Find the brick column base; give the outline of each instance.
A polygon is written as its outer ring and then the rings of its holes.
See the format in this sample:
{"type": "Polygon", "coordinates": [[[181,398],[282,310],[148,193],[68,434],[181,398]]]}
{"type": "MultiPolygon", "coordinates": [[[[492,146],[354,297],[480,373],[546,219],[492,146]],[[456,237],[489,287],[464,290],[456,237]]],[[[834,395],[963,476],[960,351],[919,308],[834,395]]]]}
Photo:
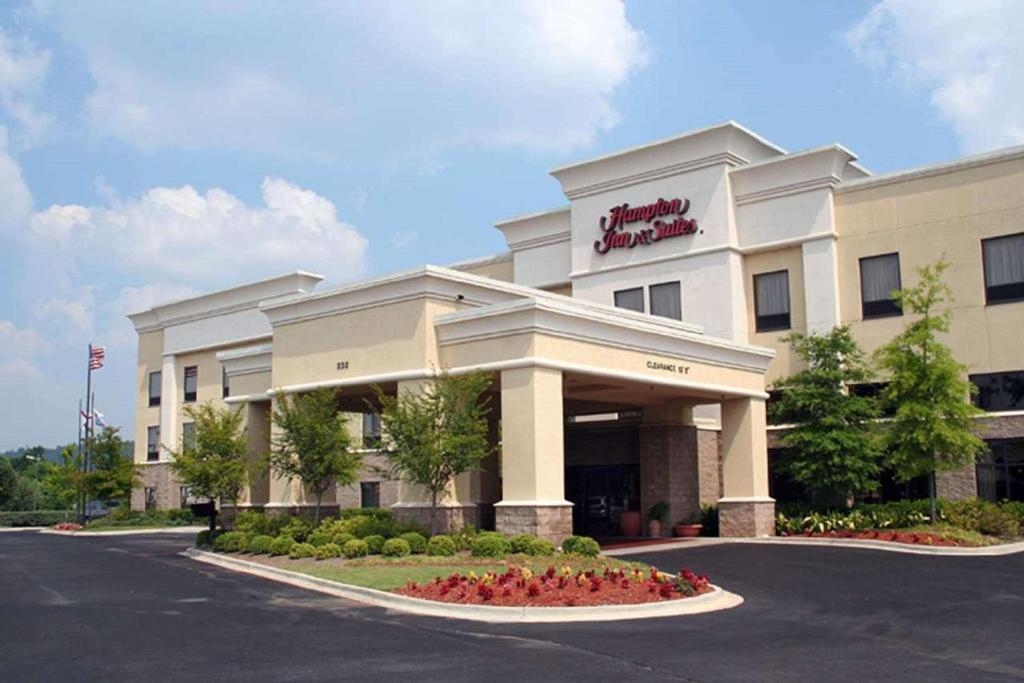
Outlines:
{"type": "MultiPolygon", "coordinates": [[[[478,506],[474,504],[454,505],[442,505],[437,506],[436,514],[439,533],[445,533],[459,531],[469,524],[479,528],[480,523],[478,506]]],[[[431,512],[429,504],[409,503],[397,503],[391,507],[396,520],[400,522],[416,524],[429,532],[431,528],[431,512]]]]}
{"type": "Polygon", "coordinates": [[[723,498],[718,501],[719,527],[719,536],[724,537],[746,537],[769,536],[774,535],[775,511],[775,501],[770,498],[723,498]]]}
{"type": "Polygon", "coordinates": [[[494,506],[496,526],[496,530],[509,536],[524,534],[532,534],[552,542],[557,546],[567,537],[572,535],[572,504],[568,502],[532,505],[500,502],[494,506]]]}

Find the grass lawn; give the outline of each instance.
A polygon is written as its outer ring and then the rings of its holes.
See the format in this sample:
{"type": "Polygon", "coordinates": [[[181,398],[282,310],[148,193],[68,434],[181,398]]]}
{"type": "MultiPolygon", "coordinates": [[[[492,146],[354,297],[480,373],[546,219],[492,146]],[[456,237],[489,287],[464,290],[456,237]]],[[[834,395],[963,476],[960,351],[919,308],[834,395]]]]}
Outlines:
{"type": "Polygon", "coordinates": [[[925,524],[899,530],[902,531],[925,533],[933,533],[966,545],[979,546],[989,546],[1015,542],[1021,540],[1020,538],[1006,538],[987,535],[948,524],[941,523],[939,524],[925,524]]]}
{"type": "Polygon", "coordinates": [[[163,523],[165,524],[125,525],[99,525],[95,526],[87,525],[81,530],[92,532],[105,532],[158,529],[167,529],[172,528],[176,529],[183,528],[194,528],[199,527],[206,528],[206,525],[201,523],[184,525],[174,525],[163,523]]]}
{"type": "Polygon", "coordinates": [[[647,565],[603,557],[589,558],[572,555],[557,555],[548,557],[510,556],[504,560],[489,558],[476,558],[465,555],[450,557],[413,556],[395,559],[372,557],[355,560],[334,559],[318,561],[310,559],[292,560],[284,557],[252,556],[238,555],[246,559],[336,582],[388,591],[404,586],[410,581],[426,583],[439,576],[446,577],[454,573],[466,574],[472,570],[479,575],[489,571],[502,574],[508,565],[526,566],[536,573],[545,571],[548,566],[561,567],[568,564],[574,570],[601,570],[605,568],[636,567],[646,570],[647,565]]]}

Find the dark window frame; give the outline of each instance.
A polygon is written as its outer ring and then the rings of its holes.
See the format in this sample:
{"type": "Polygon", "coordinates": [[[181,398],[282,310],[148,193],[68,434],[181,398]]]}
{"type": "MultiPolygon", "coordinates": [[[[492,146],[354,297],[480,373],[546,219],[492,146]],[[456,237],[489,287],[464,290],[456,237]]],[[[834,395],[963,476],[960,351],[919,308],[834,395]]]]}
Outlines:
{"type": "Polygon", "coordinates": [[[985,256],[984,244],[1003,240],[1024,237],[1024,232],[1005,235],[982,239],[981,243],[983,274],[983,284],[985,292],[986,306],[1012,303],[1024,301],[1024,280],[1018,282],[988,287],[988,265],[985,256]]]}
{"type": "Polygon", "coordinates": [[[155,407],[161,405],[162,389],[162,371],[153,371],[148,373],[148,403],[149,407],[155,407]],[[157,377],[156,388],[156,393],[154,396],[154,377],[157,377]]]}
{"type": "Polygon", "coordinates": [[[360,481],[360,507],[365,509],[380,508],[380,481],[360,481]],[[373,492],[368,497],[367,493],[368,490],[373,492]]]}
{"type": "Polygon", "coordinates": [[[159,451],[160,429],[159,425],[152,425],[147,427],[147,462],[154,462],[159,460],[159,451]],[[155,439],[152,437],[155,433],[155,439]]]}
{"type": "Polygon", "coordinates": [[[669,281],[653,284],[648,287],[647,300],[647,305],[651,315],[662,317],[673,320],[682,320],[682,298],[681,283],[678,279],[674,281],[669,281]],[[663,313],[659,313],[655,312],[654,299],[654,292],[655,288],[674,286],[678,292],[679,308],[679,317],[670,316],[663,313]]]}
{"type": "Polygon", "coordinates": [[[646,313],[646,303],[644,293],[644,287],[640,286],[619,290],[613,291],[613,302],[615,307],[640,313],[646,313]],[[634,294],[636,293],[639,292],[640,310],[626,306],[620,305],[619,300],[619,295],[634,294]]]}
{"type": "Polygon", "coordinates": [[[181,445],[182,449],[186,447],[188,441],[191,441],[191,447],[195,446],[195,421],[182,422],[181,445]],[[192,434],[188,434],[190,430],[192,434]]]}
{"type": "Polygon", "coordinates": [[[988,412],[994,413],[1024,410],[1024,391],[1020,398],[1014,401],[1014,393],[1006,386],[1009,382],[1018,381],[1024,387],[1024,369],[1015,371],[1008,371],[970,374],[967,379],[978,388],[978,392],[974,397],[974,404],[979,408],[988,412]],[[996,404],[993,399],[1001,399],[1003,394],[1008,394],[1010,399],[1006,404],[996,404]],[[994,387],[990,385],[998,381],[1002,382],[1004,387],[994,387]]]}
{"type": "Polygon", "coordinates": [[[754,297],[755,329],[756,333],[790,330],[791,326],[792,300],[790,294],[789,269],[780,269],[772,271],[754,274],[752,282],[754,297]],[[785,274],[786,280],[787,312],[783,314],[759,315],[758,289],[757,284],[758,278],[781,274],[785,274]]]}
{"type": "Polygon", "coordinates": [[[381,444],[381,426],[379,413],[363,413],[362,430],[362,444],[364,449],[372,449],[379,448],[381,444]],[[375,416],[376,418],[376,431],[368,433],[367,428],[368,420],[372,423],[375,416]]]}
{"type": "Polygon", "coordinates": [[[230,391],[229,378],[225,367],[222,366],[222,398],[226,398],[230,396],[230,391]]]}
{"type": "Polygon", "coordinates": [[[865,298],[863,267],[865,261],[895,257],[896,261],[897,289],[902,289],[901,265],[898,251],[887,253],[858,258],[858,271],[860,279],[860,292],[862,308],[862,319],[866,320],[890,317],[898,317],[903,315],[903,311],[891,296],[885,299],[869,301],[865,298]]]}
{"type": "Polygon", "coordinates": [[[198,385],[198,366],[192,365],[194,366],[185,366],[183,374],[183,399],[185,403],[197,401],[198,385]],[[189,370],[194,371],[193,379],[194,381],[194,389],[190,392],[188,388],[189,384],[189,370]]]}
{"type": "Polygon", "coordinates": [[[1024,475],[1020,474],[1024,466],[1024,438],[1013,438],[993,439],[986,442],[989,450],[976,465],[977,497],[992,502],[1005,499],[1024,502],[1024,475]],[[1008,455],[1007,451],[1021,451],[1016,458],[1008,455]],[[991,490],[986,491],[986,483],[991,490]],[[983,472],[989,472],[987,477],[983,472]]]}

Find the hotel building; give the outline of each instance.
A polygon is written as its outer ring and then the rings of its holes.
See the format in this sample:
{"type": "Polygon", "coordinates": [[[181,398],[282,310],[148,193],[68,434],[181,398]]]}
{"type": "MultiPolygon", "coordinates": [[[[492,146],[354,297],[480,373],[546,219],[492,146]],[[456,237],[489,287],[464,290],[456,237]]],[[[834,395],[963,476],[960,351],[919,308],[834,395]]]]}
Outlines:
{"type": "MultiPolygon", "coordinates": [[[[569,203],[559,209],[498,222],[509,248],[504,254],[443,267],[429,266],[325,289],[316,275],[298,272],[152,308],[130,316],[139,334],[135,452],[145,480],[132,499],[135,508],[179,506],[188,496],[168,471],[169,452],[191,435],[181,407],[209,400],[244,410],[252,458],[267,451],[271,436],[270,409],[276,396],[332,386],[373,461],[380,423],[366,406],[375,385],[387,392],[417,392],[441,366],[455,373],[479,369],[492,375],[491,428],[497,451],[481,471],[458,477],[444,502],[445,520],[560,539],[572,531],[597,535],[613,532],[619,512],[669,502],[671,522],[695,515],[701,504],[718,504],[723,536],[771,534],[777,481],[770,475],[770,450],[778,430],[766,424],[766,404],[773,382],[801,367],[782,339],[788,332],[815,332],[846,324],[869,353],[899,332],[907,320],[889,298],[891,290],[915,282],[915,269],[944,257],[952,263],[946,277],[954,293],[952,329],[945,339],[980,390],[977,403],[988,412],[976,425],[991,450],[979,464],[938,478],[940,496],[1024,499],[1024,146],[876,177],[859,164],[855,154],[838,143],[792,154],[732,121],[553,170],[569,203]]],[[[402,482],[382,481],[368,470],[361,484],[329,493],[329,506],[391,506],[400,517],[425,519],[424,493],[402,482]]],[[[312,502],[298,484],[272,478],[250,481],[242,504],[272,511],[300,511],[312,502]]]]}

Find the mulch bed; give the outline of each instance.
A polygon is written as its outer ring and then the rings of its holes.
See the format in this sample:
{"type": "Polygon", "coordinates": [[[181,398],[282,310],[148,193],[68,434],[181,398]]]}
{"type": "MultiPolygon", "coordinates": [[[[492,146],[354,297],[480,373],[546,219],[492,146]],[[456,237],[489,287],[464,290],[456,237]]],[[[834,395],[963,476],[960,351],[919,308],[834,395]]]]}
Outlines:
{"type": "Polygon", "coordinates": [[[453,574],[447,578],[438,578],[426,584],[417,584],[413,582],[395,592],[406,596],[450,603],[498,606],[522,606],[551,607],[640,604],[681,599],[713,591],[706,576],[698,576],[684,569],[677,575],[669,575],[653,570],[649,573],[638,570],[606,570],[602,573],[588,572],[574,572],[568,567],[558,570],[550,566],[546,573],[534,575],[528,569],[512,568],[500,575],[487,573],[482,576],[453,574]]]}

